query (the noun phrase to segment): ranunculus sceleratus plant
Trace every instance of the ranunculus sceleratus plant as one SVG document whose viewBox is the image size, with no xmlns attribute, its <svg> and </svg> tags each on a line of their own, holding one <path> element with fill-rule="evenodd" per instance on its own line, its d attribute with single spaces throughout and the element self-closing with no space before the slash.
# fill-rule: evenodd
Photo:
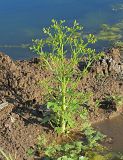
<svg viewBox="0 0 123 160">
<path fill-rule="evenodd" d="M 96 53 L 95 49 L 90 48 L 89 45 L 95 43 L 96 39 L 94 35 L 90 34 L 83 38 L 83 28 L 76 20 L 71 27 L 66 26 L 64 20 L 57 21 L 53 19 L 50 27 L 42 29 L 45 35 L 42 39 L 33 40 L 33 45 L 31 48 L 33 51 L 40 55 L 41 61 L 45 67 L 51 73 L 51 77 L 44 77 L 44 79 L 39 83 L 44 86 L 49 97 L 46 101 L 47 107 L 50 111 L 50 117 L 49 115 L 44 118 L 44 122 L 49 122 L 52 127 L 54 127 L 57 132 L 64 133 L 75 126 L 75 115 L 79 115 L 82 116 L 84 110 L 80 110 L 80 105 L 82 109 L 83 104 L 87 103 L 89 95 L 89 93 L 83 92 L 78 89 L 78 85 L 80 81 L 94 61 L 98 59 L 102 56 L 102 53 Z M 77 67 L 81 60 L 85 61 L 85 65 L 82 72 Z"/>
</svg>

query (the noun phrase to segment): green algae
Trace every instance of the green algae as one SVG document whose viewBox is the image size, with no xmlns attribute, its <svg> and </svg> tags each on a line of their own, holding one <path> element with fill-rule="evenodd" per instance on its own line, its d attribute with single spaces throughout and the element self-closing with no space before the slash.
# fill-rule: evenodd
<svg viewBox="0 0 123 160">
<path fill-rule="evenodd" d="M 123 37 L 119 34 L 116 34 L 110 31 L 109 32 L 105 32 L 101 31 L 99 37 L 96 39 L 100 40 L 113 41 L 121 39 Z"/>
<path fill-rule="evenodd" d="M 18 45 L 0 45 L 0 48 L 21 48 L 26 49 L 24 48 L 29 48 L 30 44 L 22 44 Z"/>
<path fill-rule="evenodd" d="M 112 10 L 114 11 L 118 11 L 123 10 L 123 3 L 118 3 L 114 5 L 112 5 Z"/>
<path fill-rule="evenodd" d="M 97 39 L 99 40 L 112 41 L 113 43 L 119 41 L 121 41 L 123 38 L 123 21 L 120 22 L 112 25 L 104 24 L 102 24 L 100 32 L 97 34 Z"/>
<path fill-rule="evenodd" d="M 120 51 L 123 51 L 123 41 L 117 41 L 116 44 L 115 42 L 113 46 L 120 49 Z"/>
</svg>

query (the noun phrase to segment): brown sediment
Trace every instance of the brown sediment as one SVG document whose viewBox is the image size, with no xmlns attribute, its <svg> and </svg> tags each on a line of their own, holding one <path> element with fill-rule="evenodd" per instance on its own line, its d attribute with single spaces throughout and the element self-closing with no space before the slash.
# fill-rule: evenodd
<svg viewBox="0 0 123 160">
<path fill-rule="evenodd" d="M 43 112 L 43 106 L 42 108 L 43 101 L 43 97 L 42 90 L 38 84 L 43 77 L 50 76 L 49 72 L 39 66 L 39 59 L 35 58 L 29 61 L 24 60 L 22 61 L 14 61 L 8 56 L 0 52 L 0 103 L 6 101 L 9 103 L 8 107 L 1 111 L 0 112 L 0 147 L 4 150 L 12 154 L 12 155 L 17 154 L 17 160 L 31 160 L 31 158 L 27 156 L 26 151 L 31 147 L 33 148 L 37 141 L 37 137 L 42 134 L 46 131 L 47 133 L 48 128 L 41 125 L 41 120 Z M 120 53 L 118 49 L 113 48 L 106 54 L 106 58 L 94 63 L 92 67 L 89 72 L 88 76 L 82 79 L 81 83 L 79 85 L 79 90 L 84 91 L 88 91 L 93 92 L 92 100 L 90 100 L 90 106 L 89 110 L 90 114 L 90 118 L 92 122 L 103 120 L 107 118 L 111 118 L 121 113 L 122 113 L 122 107 L 117 108 L 115 102 L 110 103 L 107 108 L 103 106 L 106 104 L 105 99 L 105 95 L 118 95 L 123 96 L 123 65 L 121 61 Z M 94 109 L 94 105 L 96 100 L 101 100 L 102 104 L 98 110 L 98 111 Z M 52 131 L 47 135 L 49 135 L 48 139 L 53 139 L 55 136 Z M 81 64 L 79 67 L 81 68 Z"/>
</svg>

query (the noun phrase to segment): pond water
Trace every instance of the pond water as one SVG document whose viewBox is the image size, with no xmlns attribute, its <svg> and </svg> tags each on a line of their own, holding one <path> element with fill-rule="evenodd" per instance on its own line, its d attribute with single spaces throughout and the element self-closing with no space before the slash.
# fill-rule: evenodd
<svg viewBox="0 0 123 160">
<path fill-rule="evenodd" d="M 118 10 L 112 7 L 122 2 L 122 0 L 80 0 L 35 0 L 0 0 L 0 50 L 6 53 L 14 59 L 26 59 L 36 55 L 31 53 L 28 49 L 21 46 L 23 44 L 30 44 L 33 38 L 39 38 L 41 33 L 42 28 L 48 26 L 50 23 L 52 18 L 59 20 L 64 18 L 67 22 L 67 24 L 71 24 L 75 19 L 84 26 L 84 30 L 88 33 L 92 33 L 96 34 L 100 30 L 100 26 L 104 23 L 109 24 L 113 24 L 118 22 L 123 19 L 123 9 L 121 5 Z M 95 48 L 101 48 L 106 46 L 106 44 L 101 42 Z"/>
<path fill-rule="evenodd" d="M 100 131 L 102 131 L 100 132 L 106 135 L 110 138 L 111 138 L 111 142 L 110 143 L 108 142 L 104 145 L 108 146 L 111 150 L 115 152 L 119 152 L 123 153 L 123 115 L 121 115 L 119 116 L 114 118 L 110 120 L 110 119 L 105 120 L 101 122 L 97 123 L 95 128 Z"/>
</svg>

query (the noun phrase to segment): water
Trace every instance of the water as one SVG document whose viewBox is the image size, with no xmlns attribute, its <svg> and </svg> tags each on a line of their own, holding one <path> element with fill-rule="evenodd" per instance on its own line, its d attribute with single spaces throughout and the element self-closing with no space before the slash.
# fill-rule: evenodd
<svg viewBox="0 0 123 160">
<path fill-rule="evenodd" d="M 122 0 L 105 0 L 101 1 L 97 0 L 45 0 L 11 0 L 13 1 L 7 0 L 0 0 L 0 50 L 6 53 L 14 59 L 27 59 L 35 55 L 31 53 L 28 49 L 24 49 L 20 47 L 16 47 L 17 46 L 15 45 L 26 44 L 30 44 L 32 39 L 34 38 L 38 38 L 40 37 L 42 28 L 47 26 L 50 25 L 51 19 L 53 18 L 58 20 L 63 19 L 67 20 L 67 24 L 71 24 L 75 19 L 81 24 L 85 27 L 85 32 L 90 33 L 97 33 L 100 29 L 101 24 L 106 23 L 111 24 L 116 23 L 123 19 L 123 12 L 122 8 L 121 10 L 117 12 L 112 10 L 112 5 L 120 3 L 122 3 Z M 100 48 L 101 48 L 105 46 L 105 44 L 101 45 L 103 43 L 101 43 L 95 47 Z M 9 45 L 9 47 L 3 47 L 5 45 Z M 11 46 L 15 46 L 15 47 L 10 47 Z"/>
<path fill-rule="evenodd" d="M 102 122 L 97 123 L 96 126 L 97 130 L 101 131 L 102 133 L 106 135 L 112 139 L 111 143 L 104 144 L 107 146 L 110 148 L 111 148 L 111 150 L 115 152 L 119 152 L 123 153 L 123 115 L 120 116 L 116 117 L 110 120 L 108 119 Z"/>
</svg>

